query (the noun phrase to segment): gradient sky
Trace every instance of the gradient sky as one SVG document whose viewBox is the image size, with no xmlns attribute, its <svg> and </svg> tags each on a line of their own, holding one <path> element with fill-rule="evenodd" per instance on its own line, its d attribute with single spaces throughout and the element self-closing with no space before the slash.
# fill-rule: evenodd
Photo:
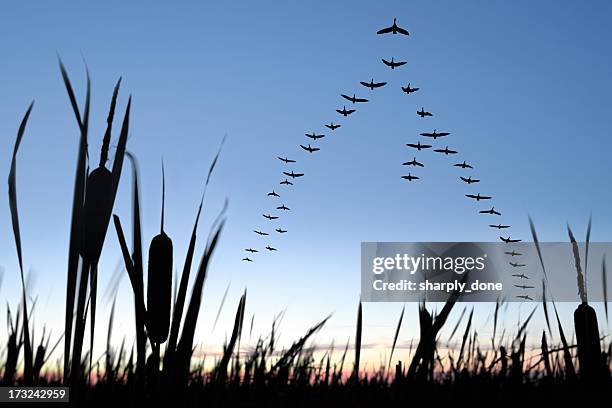
<svg viewBox="0 0 612 408">
<path fill-rule="evenodd" d="M 69 217 L 78 138 L 77 127 L 56 65 L 58 53 L 68 67 L 81 102 L 84 95 L 84 58 L 93 77 L 90 157 L 97 162 L 110 97 L 115 80 L 123 75 L 120 103 L 121 115 L 129 92 L 134 96 L 129 148 L 139 158 L 142 175 L 144 233 L 148 240 L 159 230 L 161 156 L 166 164 L 166 231 L 174 240 L 176 268 L 181 267 L 207 168 L 224 134 L 229 135 L 209 191 L 200 234 L 199 256 L 208 228 L 228 196 L 228 222 L 206 283 L 198 340 L 211 347 L 223 341 L 242 290 L 248 288 L 247 315 L 255 314 L 255 332 L 266 332 L 275 314 L 287 308 L 283 329 L 288 340 L 333 311 L 335 315 L 318 339 L 343 343 L 352 334 L 359 295 L 359 253 L 361 241 L 495 241 L 497 237 L 463 194 L 479 192 L 492 195 L 514 237 L 528 238 L 527 214 L 535 219 L 542 240 L 566 240 L 565 223 L 569 221 L 581 237 L 590 213 L 594 216 L 593 241 L 612 241 L 612 193 L 607 183 L 611 173 L 612 88 L 610 43 L 611 2 L 514 1 L 350 2 L 309 1 L 233 2 L 231 8 L 221 2 L 107 2 L 97 5 L 74 2 L 3 2 L 0 6 L 0 49 L 2 53 L 0 99 L 0 159 L 7 177 L 16 129 L 30 100 L 37 101 L 18 157 L 18 186 L 25 264 L 35 277 L 31 294 L 38 297 L 37 326 L 47 323 L 59 335 L 63 317 Z M 476 189 L 461 184 L 451 159 L 426 151 L 416 155 L 426 165 L 418 182 L 407 185 L 401 163 L 415 156 L 404 144 L 417 141 L 419 131 L 451 131 L 447 144 L 460 152 L 457 158 L 475 164 L 471 175 L 482 180 Z M 4 298 L 16 305 L 19 286 L 17 262 L 11 231 L 6 189 L 0 190 L 0 265 L 5 268 L 0 315 L 4 315 Z M 390 341 L 402 305 L 365 305 L 366 342 Z M 261 214 L 282 202 L 293 210 L 281 219 L 286 235 L 262 241 L 251 230 L 268 226 Z M 120 261 L 116 235 L 110 228 L 99 270 L 102 295 Z M 124 276 L 119 293 L 119 332 L 130 333 L 132 311 L 129 282 Z M 299 160 L 294 169 L 307 174 L 289 189 L 279 185 L 284 167 L 276 158 L 279 154 Z M 333 111 L 345 105 L 339 93 L 354 93 L 372 100 L 346 120 Z M 130 215 L 129 172 L 126 165 L 115 211 L 128 225 Z M 298 146 L 311 131 L 328 134 L 319 144 L 322 150 L 308 157 Z M 240 262 L 245 247 L 261 248 L 270 242 L 279 252 L 259 255 L 253 265 Z M 374 35 L 379 28 L 389 25 L 394 17 L 412 33 L 410 37 Z M 217 330 L 210 332 L 223 292 L 231 281 L 229 296 Z M 372 78 L 390 83 L 373 93 L 357 83 Z M 392 72 L 379 59 L 394 57 L 409 63 Z M 436 116 L 422 120 L 414 114 L 422 105 Z M 409 96 L 399 90 L 409 82 L 422 90 Z M 333 120 L 344 125 L 332 134 L 322 125 Z M 273 188 L 283 196 L 278 203 L 265 196 Z M 103 300 L 99 318 L 106 320 L 110 302 Z M 402 334 L 405 341 L 416 333 L 412 322 Z M 412 315 L 417 305 L 407 305 Z M 480 321 L 485 325 L 488 308 Z"/>
</svg>

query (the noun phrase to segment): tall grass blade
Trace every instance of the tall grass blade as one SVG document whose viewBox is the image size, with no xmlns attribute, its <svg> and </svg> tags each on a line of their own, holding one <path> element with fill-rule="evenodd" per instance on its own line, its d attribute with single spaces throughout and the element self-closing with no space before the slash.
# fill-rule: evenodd
<svg viewBox="0 0 612 408">
<path fill-rule="evenodd" d="M 388 363 L 387 370 L 389 370 L 392 360 L 393 355 L 396 345 L 400 330 L 405 310 L 405 306 L 403 306 L 397 326 L 394 337 Z"/>
<path fill-rule="evenodd" d="M 360 302 L 358 308 L 357 323 L 356 328 L 355 351 L 355 358 L 353 375 L 354 379 L 359 379 L 359 371 L 361 350 L 362 332 L 362 302 Z"/>
<path fill-rule="evenodd" d="M 85 196 L 87 172 L 87 158 L 88 128 L 83 124 L 74 93 L 67 71 L 60 60 L 60 70 L 69 99 L 77 120 L 80 132 L 72 205 L 69 250 L 68 258 L 65 321 L 64 362 L 63 368 L 64 384 L 67 383 L 70 373 L 70 363 L 75 300 L 77 279 L 79 272 L 79 264 L 82 230 L 82 209 Z M 90 82 L 88 77 L 85 106 L 89 106 L 90 96 Z"/>
<path fill-rule="evenodd" d="M 27 306 L 26 286 L 24 277 L 22 249 L 17 200 L 16 172 L 17 160 L 17 155 L 34 102 L 32 102 L 24 115 L 18 130 L 13 152 L 12 157 L 11 166 L 8 179 L 8 194 L 12 225 L 19 265 L 22 288 L 23 318 L 24 354 L 24 378 L 26 385 L 32 384 L 33 366 L 32 343 L 30 342 L 29 321 Z"/>
<path fill-rule="evenodd" d="M 608 302 L 607 281 L 607 276 L 606 265 L 605 254 L 604 257 L 602 261 L 602 279 L 603 295 L 604 307 L 606 318 L 607 323 L 608 321 Z"/>
<path fill-rule="evenodd" d="M 214 322 L 212 329 L 212 331 L 214 331 L 221 313 L 226 299 L 231 283 L 230 281 L 227 286 L 225 290 L 218 309 Z"/>
</svg>

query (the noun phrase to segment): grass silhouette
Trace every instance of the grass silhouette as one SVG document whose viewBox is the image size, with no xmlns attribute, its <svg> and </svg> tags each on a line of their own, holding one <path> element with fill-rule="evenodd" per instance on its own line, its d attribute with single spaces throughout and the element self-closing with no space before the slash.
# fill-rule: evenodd
<svg viewBox="0 0 612 408">
<path fill-rule="evenodd" d="M 71 401 L 76 406 L 105 406 L 114 402 L 136 406 L 163 402 L 189 406 L 306 406 L 314 403 L 325 406 L 406 405 L 423 397 L 438 404 L 477 398 L 488 403 L 515 401 L 534 403 L 566 402 L 610 394 L 612 342 L 601 337 L 595 310 L 589 305 L 585 286 L 590 228 L 589 222 L 584 268 L 572 230 L 568 227 L 569 240 L 572 244 L 581 303 L 574 312 L 575 345 L 568 342 L 553 298 L 546 290 L 547 274 L 534 224 L 530 219 L 531 232 L 544 274 L 542 307 L 549 333 L 542 332 L 540 349 L 528 354 L 526 339 L 530 321 L 539 306 L 535 307 L 514 334 L 498 326 L 503 300 L 495 303 L 491 347 L 482 347 L 473 324 L 473 309 L 468 315 L 459 350 L 440 347 L 440 334 L 460 296 L 458 291 L 453 292 L 439 312 L 431 312 L 425 303 L 419 304 L 419 339 L 409 362 L 393 361 L 401 326 L 405 323 L 403 308 L 397 324 L 389 359 L 374 371 L 360 370 L 363 331 L 362 304 L 358 306 L 352 370 L 345 370 L 345 361 L 351 342 L 347 343 L 340 358 L 335 358 L 332 345 L 317 362 L 309 341 L 330 320 L 329 316 L 316 323 L 287 348 L 278 349 L 278 319 L 274 320 L 270 334 L 257 340 L 255 348 L 241 351 L 247 294 L 243 293 L 237 306 L 232 333 L 213 369 L 208 369 L 194 358 L 195 331 L 201 308 L 203 286 L 224 226 L 227 203 L 213 223 L 193 279 L 189 299 L 186 303 L 196 246 L 198 225 L 204 206 L 205 193 L 221 151 L 220 147 L 209 169 L 201 200 L 198 205 L 181 276 L 174 281 L 175 293 L 172 297 L 172 242 L 163 229 L 165 193 L 162 194 L 161 233 L 152 239 L 148 254 L 148 288 L 144 284 L 143 240 L 141 222 L 138 164 L 134 155 L 127 151 L 131 99 L 126 106 L 112 169 L 105 168 L 121 79 L 113 91 L 98 167 L 90 173 L 87 154 L 91 84 L 88 76 L 84 107 L 81 114 L 67 71 L 60 61 L 60 70 L 80 131 L 74 189 L 68 260 L 65 331 L 53 346 L 44 331 L 36 348 L 30 322 L 34 305 L 29 308 L 24 276 L 18 210 L 16 174 L 18 151 L 33 105 L 27 109 L 18 131 L 9 176 L 9 203 L 22 283 L 22 300 L 14 315 L 8 307 L 7 341 L 1 366 L 3 385 L 67 385 L 71 387 Z M 111 340 L 115 314 L 115 301 L 111 307 L 104 355 L 97 361 L 93 359 L 96 319 L 97 263 L 104 246 L 111 217 L 129 279 L 134 300 L 135 348 L 128 350 L 130 339 L 123 339 L 118 348 Z M 130 160 L 132 175 L 132 238 L 129 246 L 120 218 L 112 212 L 125 155 Z M 46 366 L 48 358 L 64 340 L 63 364 L 54 371 Z M 559 333 L 558 345 L 553 343 L 548 304 L 552 304 Z M 447 343 L 451 341 L 466 316 L 467 306 L 458 317 Z M 83 353 L 87 323 L 89 313 L 90 348 Z M 602 267 L 602 282 L 606 283 L 605 261 Z"/>
</svg>

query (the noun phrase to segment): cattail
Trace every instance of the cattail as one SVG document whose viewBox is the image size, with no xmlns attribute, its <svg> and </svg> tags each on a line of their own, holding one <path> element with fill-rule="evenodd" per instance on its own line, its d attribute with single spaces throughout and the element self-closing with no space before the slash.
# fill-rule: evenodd
<svg viewBox="0 0 612 408">
<path fill-rule="evenodd" d="M 91 172 L 88 177 L 83 214 L 84 223 L 83 226 L 83 238 L 81 250 L 81 254 L 83 258 L 93 263 L 97 262 L 100 256 L 109 221 L 109 215 L 112 210 L 113 196 L 113 179 L 112 174 L 107 168 L 102 165 Z"/>
<path fill-rule="evenodd" d="M 148 333 L 151 340 L 159 344 L 165 342 L 169 333 L 171 301 L 173 250 L 172 240 L 166 234 L 163 229 L 164 223 L 165 181 L 163 162 L 162 165 L 162 196 L 161 229 L 160 233 L 152 239 L 149 249 L 147 298 L 148 329 Z"/>
<path fill-rule="evenodd" d="M 582 379 L 589 380 L 595 379 L 598 375 L 600 370 L 601 353 L 597 317 L 593 308 L 586 303 L 581 303 L 574 312 L 574 323 L 577 341 L 578 355 L 580 366 L 580 372 Z"/>
</svg>

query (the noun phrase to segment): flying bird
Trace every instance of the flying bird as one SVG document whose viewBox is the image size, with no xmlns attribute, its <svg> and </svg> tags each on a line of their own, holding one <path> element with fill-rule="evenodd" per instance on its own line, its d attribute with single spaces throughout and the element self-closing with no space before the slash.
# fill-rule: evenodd
<svg viewBox="0 0 612 408">
<path fill-rule="evenodd" d="M 458 163 L 453 165 L 453 166 L 458 167 L 464 168 L 462 169 L 468 168 L 472 169 L 473 168 L 472 166 L 468 164 L 464 161 L 463 163 Z"/>
<path fill-rule="evenodd" d="M 295 173 L 292 171 L 290 172 L 283 172 L 283 174 L 289 177 L 294 178 L 301 177 L 305 175 L 302 173 Z M 291 183 L 284 183 L 287 184 L 293 184 Z"/>
<path fill-rule="evenodd" d="M 356 110 L 352 109 L 347 110 L 344 105 L 342 110 L 336 109 L 337 112 L 342 115 L 346 117 L 347 116 L 355 112 L 355 111 Z"/>
<path fill-rule="evenodd" d="M 267 250 L 272 251 L 277 251 L 277 249 L 269 245 L 265 247 Z"/>
<path fill-rule="evenodd" d="M 513 277 L 517 277 L 522 279 L 526 279 L 529 280 L 530 278 L 524 274 L 512 274 Z"/>
<path fill-rule="evenodd" d="M 402 91 L 408 94 L 413 93 L 419 90 L 421 88 L 415 87 L 416 88 L 411 88 L 410 83 L 406 86 L 408 87 L 401 87 Z"/>
<path fill-rule="evenodd" d="M 247 257 L 243 258 L 242 257 L 242 261 L 253 262 L 253 260 Z"/>
<path fill-rule="evenodd" d="M 372 90 L 383 86 L 387 84 L 387 82 L 379 82 L 375 83 L 372 78 L 370 82 L 370 83 L 362 81 L 361 80 L 360 84 Z"/>
<path fill-rule="evenodd" d="M 342 126 L 338 124 L 334 124 L 333 122 L 330 124 L 326 124 L 325 126 L 333 131 L 334 130 Z"/>
<path fill-rule="evenodd" d="M 533 300 L 530 296 L 526 295 L 518 295 L 515 297 L 520 298 L 526 300 L 531 300 L 531 301 Z"/>
<path fill-rule="evenodd" d="M 517 267 L 524 267 L 527 265 L 525 264 L 521 264 L 514 262 L 509 262 L 509 263 L 511 266 L 516 268 Z"/>
<path fill-rule="evenodd" d="M 403 165 L 408 165 L 415 166 L 424 167 L 424 165 L 416 160 L 416 158 L 413 158 L 413 160 L 408 162 L 403 163 Z"/>
<path fill-rule="evenodd" d="M 511 239 L 511 237 L 509 237 L 505 238 L 501 236 L 499 237 L 503 242 L 508 243 L 514 243 L 521 242 L 521 240 L 519 239 Z"/>
<path fill-rule="evenodd" d="M 504 225 L 500 224 L 496 225 L 490 225 L 492 224 L 488 225 L 492 228 L 503 229 L 511 227 L 508 225 Z"/>
<path fill-rule="evenodd" d="M 415 180 L 420 178 L 416 176 L 413 176 L 409 173 L 408 175 L 402 176 L 400 177 L 409 181 Z"/>
<path fill-rule="evenodd" d="M 269 196 L 280 197 L 279 193 L 278 195 L 273 189 L 273 191 L 267 194 L 267 196 Z"/>
<path fill-rule="evenodd" d="M 244 250 L 251 253 L 256 253 L 259 251 L 251 248 L 247 248 L 247 249 Z"/>
<path fill-rule="evenodd" d="M 341 94 L 342 97 L 347 100 L 353 103 L 353 104 L 358 103 L 363 103 L 368 102 L 368 99 L 362 98 L 356 98 L 355 94 L 351 97 L 347 95 L 343 94 Z"/>
<path fill-rule="evenodd" d="M 310 153 L 314 153 L 312 152 L 318 151 L 321 149 L 319 148 L 315 148 L 310 146 L 310 144 L 307 146 L 301 145 L 300 143 L 300 147 L 305 150 L 309 152 Z"/>
<path fill-rule="evenodd" d="M 282 234 L 287 232 L 287 230 L 284 230 L 280 228 L 276 228 L 278 229 L 275 229 L 275 231 Z"/>
<path fill-rule="evenodd" d="M 475 199 L 477 201 L 484 200 L 488 200 L 492 198 L 493 197 L 487 196 L 481 196 L 479 192 L 477 195 L 470 194 L 466 194 L 466 197 Z"/>
<path fill-rule="evenodd" d="M 291 209 L 287 207 L 283 204 L 283 205 L 277 207 L 278 210 L 282 210 L 287 211 Z"/>
<path fill-rule="evenodd" d="M 514 286 L 521 289 L 525 290 L 526 289 L 533 289 L 534 287 L 535 286 L 521 285 L 514 284 L 513 286 Z"/>
<path fill-rule="evenodd" d="M 421 151 L 423 149 L 431 148 L 433 146 L 429 145 L 422 145 L 421 146 L 420 141 L 416 144 L 414 144 L 410 143 L 405 145 L 409 147 L 415 148 L 419 151 Z"/>
<path fill-rule="evenodd" d="M 396 24 L 396 18 L 394 18 L 393 25 L 389 27 L 384 28 L 378 31 L 377 30 L 377 34 L 385 34 L 389 33 L 396 34 L 402 34 L 408 36 L 409 32 L 406 30 L 400 27 Z"/>
<path fill-rule="evenodd" d="M 453 154 L 457 154 L 458 152 L 454 150 L 450 150 L 449 151 L 448 146 L 446 146 L 445 149 L 434 149 L 434 152 L 442 153 L 446 155 Z"/>
<path fill-rule="evenodd" d="M 269 220 L 274 220 L 280 218 L 277 216 L 273 216 L 269 214 L 263 214 L 263 217 L 267 218 Z"/>
<path fill-rule="evenodd" d="M 483 210 L 479 211 L 479 213 L 484 214 L 496 215 L 501 216 L 501 213 L 495 210 L 493 206 L 490 210 Z"/>
<path fill-rule="evenodd" d="M 422 107 L 421 111 L 417 111 L 417 115 L 421 116 L 423 118 L 427 116 L 433 116 L 430 112 L 424 111 L 424 108 Z"/>
<path fill-rule="evenodd" d="M 481 181 L 478 179 L 472 179 L 471 176 L 467 178 L 460 176 L 460 179 L 468 184 L 477 183 Z"/>
<path fill-rule="evenodd" d="M 390 62 L 384 59 L 382 59 L 382 61 L 385 65 L 390 67 L 392 69 L 396 69 L 394 68 L 399 67 L 406 64 L 408 62 L 404 61 L 395 62 L 394 59 L 393 57 Z"/>
<path fill-rule="evenodd" d="M 285 157 L 286 158 L 278 157 L 278 159 L 286 163 L 294 163 L 297 161 L 289 159 Z"/>
<path fill-rule="evenodd" d="M 306 133 L 305 136 L 310 138 L 314 140 L 316 140 L 325 137 L 325 135 L 323 134 L 317 134 L 313 132 L 314 133 L 310 134 Z"/>
<path fill-rule="evenodd" d="M 293 183 L 289 181 L 286 178 L 285 180 L 280 182 L 281 185 L 293 185 Z"/>
<path fill-rule="evenodd" d="M 504 253 L 513 257 L 516 256 L 521 256 L 522 254 L 517 252 L 513 250 L 514 251 L 508 252 L 504 252 Z"/>
<path fill-rule="evenodd" d="M 256 230 L 254 230 L 255 233 L 262 236 L 265 236 L 270 235 L 268 233 Z"/>
<path fill-rule="evenodd" d="M 438 133 L 434 128 L 434 131 L 432 132 L 428 132 L 420 133 L 421 136 L 428 137 L 432 137 L 434 140 L 438 138 L 438 137 L 442 137 L 450 135 L 450 133 L 448 132 L 440 132 Z"/>
</svg>

